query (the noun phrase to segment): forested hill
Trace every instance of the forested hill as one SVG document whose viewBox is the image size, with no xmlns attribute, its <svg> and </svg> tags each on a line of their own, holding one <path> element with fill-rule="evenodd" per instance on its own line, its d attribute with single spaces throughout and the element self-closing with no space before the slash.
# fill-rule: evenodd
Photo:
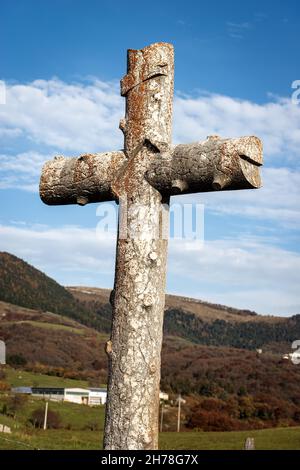
<svg viewBox="0 0 300 470">
<path fill-rule="evenodd" d="M 48 311 L 59 314 L 68 316 L 78 320 L 84 320 L 85 314 L 85 310 L 74 298 L 71 293 L 55 281 L 23 260 L 11 254 L 4 252 L 0 252 L 0 300 L 20 306 L 42 311 Z"/>
<path fill-rule="evenodd" d="M 65 311 L 69 311 L 73 308 L 74 300 L 71 294 L 67 291 L 55 281 L 19 258 L 6 252 L 0 252 L 0 296 L 1 300 L 18 305 L 35 309 L 50 310 L 56 313 L 65 313 Z"/>
<path fill-rule="evenodd" d="M 205 302 L 199 300 L 167 295 L 164 327 L 165 335 L 179 337 L 193 343 L 211 346 L 223 346 L 247 349 L 263 348 L 275 352 L 289 352 L 292 342 L 300 337 L 300 314 L 289 318 L 258 315 L 248 310 L 241 310 Z M 42 314 L 47 311 L 67 316 L 101 332 L 109 333 L 111 322 L 111 307 L 109 303 L 109 290 L 86 287 L 75 287 L 65 288 L 32 266 L 13 255 L 1 252 L 0 257 L 0 300 L 13 304 L 37 310 Z"/>
<path fill-rule="evenodd" d="M 111 319 L 110 305 L 102 305 L 97 311 L 74 297 L 70 291 L 42 272 L 21 259 L 11 254 L 4 252 L 0 252 L 0 301 L 8 302 L 23 307 L 38 310 L 42 313 L 47 311 L 63 315 L 76 320 L 87 326 L 92 327 L 101 332 L 109 332 Z"/>
</svg>

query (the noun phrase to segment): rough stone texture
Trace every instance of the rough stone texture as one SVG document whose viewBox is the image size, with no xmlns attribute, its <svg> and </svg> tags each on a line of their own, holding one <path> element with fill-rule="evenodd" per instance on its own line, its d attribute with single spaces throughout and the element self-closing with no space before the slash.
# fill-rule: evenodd
<svg viewBox="0 0 300 470">
<path fill-rule="evenodd" d="M 116 174 L 121 168 L 126 159 L 124 152 L 121 151 L 117 152 L 110 152 L 95 154 L 84 154 L 74 158 L 66 158 L 62 156 L 58 156 L 44 164 L 40 181 L 40 196 L 43 202 L 50 205 L 75 204 L 85 205 L 87 203 L 113 200 L 115 198 L 111 190 L 112 181 Z"/>
<path fill-rule="evenodd" d="M 170 195 L 221 190 L 233 190 L 257 188 L 261 187 L 261 182 L 259 169 L 262 164 L 262 145 L 260 140 L 253 136 L 234 139 L 222 139 L 212 135 L 206 141 L 187 144 L 181 144 L 161 153 L 155 153 L 149 164 L 145 168 L 145 177 L 150 184 L 164 195 L 167 199 Z M 77 158 L 70 158 L 58 157 L 44 165 L 40 187 L 41 199 L 48 204 L 66 204 L 108 201 L 116 198 L 112 191 L 111 186 L 114 178 L 127 164 L 127 158 L 123 151 L 84 155 Z"/>
<path fill-rule="evenodd" d="M 146 175 L 146 179 L 162 194 L 174 195 L 180 193 L 190 193 L 223 190 L 231 190 L 257 188 L 261 186 L 259 168 L 262 164 L 262 143 L 257 137 L 244 137 L 236 139 L 222 139 L 216 136 L 210 136 L 206 141 L 189 144 L 176 145 L 170 155 L 158 155 L 152 163 Z"/>
<path fill-rule="evenodd" d="M 113 312 L 112 333 L 109 345 L 109 376 L 104 445 L 105 449 L 157 449 L 160 370 L 161 366 L 160 357 L 161 353 L 167 250 L 167 238 L 163 238 L 161 194 L 148 183 L 144 176 L 151 162 L 160 151 L 169 151 L 171 139 L 173 84 L 173 47 L 168 44 L 158 43 L 139 51 L 130 50 L 128 54 L 128 73 L 121 82 L 121 92 L 126 98 L 126 114 L 124 127 L 125 143 L 125 151 L 128 159 L 112 184 L 112 189 L 115 195 L 120 201 L 120 234 L 117 245 L 116 269 L 113 302 Z"/>
<path fill-rule="evenodd" d="M 69 159 L 58 157 L 44 165 L 40 185 L 40 196 L 46 204 L 79 204 L 115 200 L 120 204 L 119 225 L 116 261 L 115 284 L 111 296 L 113 311 L 112 335 L 106 346 L 109 362 L 109 375 L 104 444 L 105 449 L 157 449 L 160 369 L 168 231 L 168 205 L 171 194 L 209 191 L 256 188 L 261 185 L 259 167 L 262 163 L 262 144 L 256 137 L 243 137 L 239 139 L 222 139 L 217 136 L 211 136 L 205 141 L 171 147 L 172 102 L 174 65 L 173 48 L 170 44 L 157 43 L 143 49 L 128 51 L 128 72 L 121 82 L 121 94 L 126 97 L 126 116 L 119 122 L 125 138 L 124 151 L 84 155 Z"/>
</svg>

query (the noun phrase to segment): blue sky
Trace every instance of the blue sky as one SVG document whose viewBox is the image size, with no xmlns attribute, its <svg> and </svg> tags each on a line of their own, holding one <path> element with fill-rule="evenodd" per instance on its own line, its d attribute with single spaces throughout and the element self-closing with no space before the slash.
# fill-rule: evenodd
<svg viewBox="0 0 300 470">
<path fill-rule="evenodd" d="M 122 136 L 117 125 L 124 112 L 124 101 L 119 95 L 119 80 L 126 72 L 126 49 L 139 48 L 156 41 L 172 42 L 175 49 L 174 143 L 205 139 L 210 133 L 230 137 L 255 134 L 263 140 L 265 150 L 264 185 L 262 190 L 186 196 L 176 201 L 205 204 L 205 242 L 203 248 L 193 241 L 171 240 L 169 254 L 168 291 L 235 306 L 253 309 L 261 313 L 285 315 L 300 312 L 300 270 L 299 235 L 300 170 L 299 166 L 300 132 L 300 105 L 292 102 L 292 81 L 300 79 L 299 60 L 300 7 L 297 1 L 214 1 L 152 1 L 149 8 L 142 2 L 64 0 L 40 1 L 2 0 L 0 4 L 1 80 L 6 86 L 6 104 L 0 104 L 0 182 L 1 200 L 0 223 L 0 249 L 12 252 L 38 267 L 62 283 L 111 287 L 113 280 L 115 235 L 95 234 L 97 205 L 78 207 L 47 207 L 40 202 L 37 187 L 42 163 L 57 153 L 68 155 L 122 148 Z"/>
</svg>

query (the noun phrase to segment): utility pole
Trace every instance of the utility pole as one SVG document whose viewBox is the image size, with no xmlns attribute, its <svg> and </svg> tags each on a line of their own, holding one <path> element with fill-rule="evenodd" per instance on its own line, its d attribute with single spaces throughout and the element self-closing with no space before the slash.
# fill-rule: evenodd
<svg viewBox="0 0 300 470">
<path fill-rule="evenodd" d="M 160 419 L 161 417 L 160 422 L 160 432 L 164 431 L 163 430 L 163 425 L 164 409 L 164 403 L 162 400 L 161 405 L 161 415 Z"/>
<path fill-rule="evenodd" d="M 178 408 L 177 425 L 177 432 L 180 432 L 180 428 L 181 414 L 181 402 L 182 400 L 181 395 L 180 393 L 177 400 L 178 402 Z"/>
<path fill-rule="evenodd" d="M 45 407 L 45 411 L 44 420 L 43 429 L 45 430 L 47 429 L 47 425 L 48 411 L 48 401 L 46 401 Z"/>
</svg>

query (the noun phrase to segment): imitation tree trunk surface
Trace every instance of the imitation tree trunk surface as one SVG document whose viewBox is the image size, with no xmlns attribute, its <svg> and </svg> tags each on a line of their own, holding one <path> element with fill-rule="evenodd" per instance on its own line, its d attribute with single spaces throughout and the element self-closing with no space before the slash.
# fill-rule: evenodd
<svg viewBox="0 0 300 470">
<path fill-rule="evenodd" d="M 259 168 L 262 163 L 262 145 L 260 140 L 254 136 L 231 139 L 222 139 L 218 137 L 212 136 L 203 142 L 177 145 L 168 152 L 157 153 L 149 162 L 149 166 L 145 167 L 147 181 L 156 189 L 164 195 L 174 195 L 180 193 L 193 193 L 220 190 L 231 190 L 257 188 L 261 186 L 261 181 Z M 88 154 L 72 158 L 57 157 L 44 165 L 40 186 L 41 197 L 44 202 L 51 205 L 60 204 L 81 204 L 111 200 L 116 198 L 111 189 L 114 175 L 119 173 L 127 162 L 126 154 L 122 151 L 93 154 Z"/>
<path fill-rule="evenodd" d="M 144 176 L 158 152 L 169 151 L 171 136 L 174 61 L 172 46 L 168 44 L 158 43 L 141 50 L 129 50 L 128 55 L 128 73 L 121 82 L 121 94 L 126 97 L 126 117 L 120 124 L 125 136 L 125 150 L 127 161 L 112 185 L 114 196 L 120 200 L 120 230 L 117 245 L 116 268 L 114 291 L 112 298 L 113 314 L 111 339 L 106 346 L 109 359 L 109 375 L 104 444 L 105 449 L 156 449 L 158 445 L 158 421 L 162 334 L 165 293 L 166 260 L 167 256 L 167 233 L 165 240 L 162 232 L 164 215 L 162 211 L 161 194 L 149 184 Z"/>
<path fill-rule="evenodd" d="M 94 154 L 84 154 L 75 158 L 66 158 L 59 156 L 44 165 L 40 183 L 40 197 L 46 204 L 55 205 L 76 203 L 82 205 L 93 202 L 116 200 L 120 205 L 119 230 L 117 245 L 115 283 L 111 298 L 113 313 L 111 338 L 107 345 L 109 364 L 108 399 L 106 410 L 104 449 L 157 449 L 160 370 L 168 232 L 168 203 L 171 195 L 198 192 L 257 188 L 261 186 L 259 170 L 262 163 L 262 144 L 257 137 L 245 137 L 234 139 L 223 139 L 217 136 L 210 136 L 205 141 L 171 147 L 172 102 L 174 66 L 173 48 L 170 44 L 158 43 L 140 50 L 128 50 L 128 72 L 121 82 L 121 94 L 126 97 L 126 117 L 119 123 L 125 137 L 124 150 Z"/>
</svg>

